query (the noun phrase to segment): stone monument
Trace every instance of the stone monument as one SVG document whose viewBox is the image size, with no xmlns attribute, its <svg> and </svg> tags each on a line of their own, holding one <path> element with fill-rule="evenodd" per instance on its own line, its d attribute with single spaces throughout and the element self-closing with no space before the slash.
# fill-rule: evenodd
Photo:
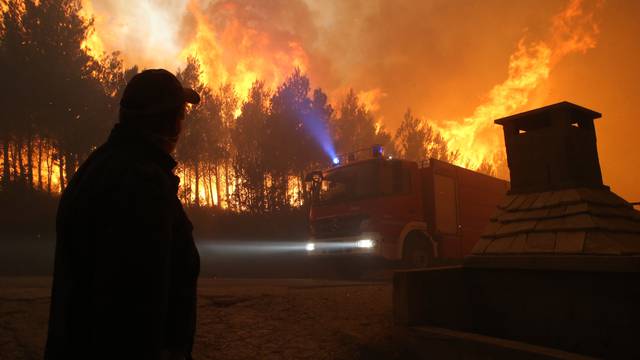
<svg viewBox="0 0 640 360">
<path fill-rule="evenodd" d="M 419 343 L 428 344 L 443 358 L 573 358 L 579 356 L 614 358 L 640 358 L 640 348 L 635 344 L 640 336 L 640 235 L 640 213 L 628 202 L 611 191 L 603 182 L 598 158 L 594 120 L 601 117 L 599 113 L 567 101 L 496 120 L 503 127 L 512 187 L 463 266 L 399 272 L 394 275 L 394 312 L 398 333 L 409 339 L 420 339 Z"/>
</svg>

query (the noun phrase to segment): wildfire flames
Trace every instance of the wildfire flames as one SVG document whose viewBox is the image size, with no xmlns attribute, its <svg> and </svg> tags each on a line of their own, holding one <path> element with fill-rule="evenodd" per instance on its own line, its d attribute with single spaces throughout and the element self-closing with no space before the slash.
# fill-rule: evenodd
<svg viewBox="0 0 640 360">
<path fill-rule="evenodd" d="M 270 19 L 258 18 L 249 12 L 242 2 L 222 1 L 209 3 L 192 0 L 183 5 L 183 21 L 192 25 L 183 27 L 182 36 L 154 34 L 164 25 L 171 29 L 169 15 L 152 6 L 149 1 L 140 1 L 137 6 L 142 10 L 147 10 L 148 22 L 154 26 L 130 29 L 128 24 L 119 24 L 105 17 L 114 18 L 116 14 L 105 14 L 95 11 L 91 0 L 84 0 L 83 4 L 86 14 L 95 18 L 97 31 L 93 32 L 86 42 L 87 50 L 96 57 L 106 49 L 101 39 L 102 31 L 131 37 L 131 31 L 140 32 L 149 37 L 159 37 L 165 42 L 153 41 L 149 43 L 156 44 L 155 53 L 161 56 L 173 56 L 180 65 L 190 56 L 196 57 L 203 66 L 201 80 L 213 88 L 226 83 L 231 83 L 240 99 L 245 99 L 254 80 L 263 80 L 268 87 L 274 88 L 294 69 L 309 70 L 309 56 L 303 43 L 293 35 L 264 25 Z M 532 92 L 548 79 L 554 66 L 566 55 L 583 52 L 596 46 L 598 28 L 593 18 L 598 5 L 586 10 L 582 0 L 571 0 L 563 10 L 552 18 L 548 35 L 542 40 L 529 40 L 525 37 L 520 40 L 514 53 L 510 56 L 506 80 L 494 86 L 488 93 L 484 102 L 476 107 L 472 115 L 460 120 L 432 120 L 447 142 L 450 149 L 459 151 L 460 155 L 456 161 L 458 165 L 476 169 L 485 161 L 499 169 L 504 167 L 502 136 L 493 125 L 493 120 L 513 113 L 530 105 Z M 380 108 L 380 100 L 387 95 L 379 86 L 359 91 L 360 101 L 376 114 Z M 148 57 L 149 48 L 140 53 L 123 51 L 123 56 L 131 61 L 139 61 L 152 67 L 159 62 Z M 169 40 L 181 45 L 181 49 L 173 49 L 167 44 Z M 335 94 L 345 89 L 328 89 Z M 180 5 L 174 5 L 168 10 L 176 11 Z M 109 43 L 117 43 L 112 35 Z"/>
<path fill-rule="evenodd" d="M 227 2 L 215 3 L 208 7 L 205 12 L 194 0 L 188 3 L 188 12 L 196 21 L 196 32 L 194 37 L 181 52 L 180 56 L 183 60 L 190 56 L 196 57 L 203 66 L 202 82 L 211 86 L 216 84 L 229 83 L 233 85 L 236 92 L 242 100 L 246 97 L 253 83 L 257 80 L 262 80 L 270 87 L 274 87 L 280 84 L 291 71 L 296 68 L 306 71 L 308 62 L 307 55 L 301 45 L 292 38 L 284 44 L 274 43 L 268 34 L 248 27 L 240 22 L 238 14 L 243 9 L 233 3 Z M 224 14 L 225 22 L 219 26 L 215 26 L 213 21 L 206 14 Z"/>
<path fill-rule="evenodd" d="M 328 74 L 327 69 L 317 70 L 310 45 L 294 31 L 281 24 L 273 25 L 269 15 L 257 16 L 255 10 L 244 1 L 211 1 L 185 0 L 163 1 L 160 7 L 151 0 L 98 2 L 90 0 L 82 0 L 82 16 L 94 20 L 94 27 L 82 45 L 86 52 L 97 59 L 110 51 L 120 50 L 126 64 L 175 69 L 184 65 L 188 57 L 195 57 L 202 66 L 201 81 L 213 89 L 230 83 L 241 102 L 245 99 L 252 84 L 257 80 L 263 81 L 268 88 L 274 89 L 296 68 L 311 74 Z M 596 46 L 599 31 L 594 15 L 601 3 L 588 7 L 580 0 L 570 0 L 565 8 L 551 19 L 547 35 L 540 40 L 532 40 L 527 36 L 521 38 L 509 59 L 506 79 L 489 90 L 483 102 L 467 118 L 446 120 L 428 119 L 443 136 L 451 150 L 460 151 L 456 164 L 474 169 L 488 163 L 502 176 L 506 177 L 501 131 L 493 125 L 493 120 L 541 103 L 545 100 L 535 97 L 535 92 L 549 77 L 555 65 L 566 56 L 575 53 L 583 53 Z M 381 129 L 385 121 L 380 114 L 381 100 L 389 95 L 382 83 L 357 90 L 359 101 L 377 116 L 377 128 Z M 221 194 L 228 197 L 234 186 L 231 174 L 217 175 L 220 171 L 216 168 L 216 186 L 227 183 L 223 192 L 200 186 L 198 196 L 204 203 L 224 205 L 224 199 L 217 199 Z M 327 90 L 331 94 L 344 93 L 348 78 Z M 293 178 L 289 197 L 299 201 L 296 195 L 301 184 Z M 54 176 L 39 186 L 56 186 L 59 182 Z M 183 175 L 183 184 L 194 186 L 194 180 Z"/>
<path fill-rule="evenodd" d="M 289 34 L 279 34 L 278 38 L 240 19 L 249 19 L 254 22 L 260 20 L 251 17 L 246 8 L 231 1 L 212 2 L 207 5 L 194 0 L 189 1 L 184 9 L 176 10 L 181 6 L 164 11 L 150 1 L 141 1 L 136 4 L 147 18 L 147 26 L 136 26 L 112 20 L 116 14 L 105 15 L 95 11 L 91 0 L 83 0 L 84 16 L 95 19 L 96 29 L 85 42 L 86 49 L 94 57 L 100 57 L 106 49 L 102 40 L 103 33 L 112 34 L 108 42 L 114 46 L 120 45 L 132 36 L 146 39 L 140 46 L 145 50 L 140 53 L 123 51 L 122 56 L 132 64 L 142 64 L 148 66 L 178 67 L 186 63 L 187 57 L 195 57 L 202 66 L 201 81 L 214 89 L 223 84 L 231 84 L 240 99 L 246 99 L 250 88 L 256 80 L 264 81 L 268 88 L 276 88 L 296 67 L 305 73 L 308 68 L 308 56 L 299 40 Z M 115 11 L 133 6 L 127 2 L 115 7 Z M 182 16 L 181 30 L 177 30 L 175 23 L 179 23 Z M 171 17 L 171 11 L 176 11 L 180 16 Z"/>
<path fill-rule="evenodd" d="M 498 168 L 504 164 L 502 135 L 493 128 L 493 120 L 509 115 L 529 104 L 531 93 L 548 78 L 553 67 L 566 55 L 577 52 L 584 52 L 596 46 L 596 37 L 599 31 L 597 25 L 593 20 L 595 8 L 586 13 L 581 0 L 572 0 L 564 10 L 553 18 L 548 38 L 538 42 L 529 42 L 521 38 L 516 51 L 510 56 L 507 79 L 502 83 L 494 86 L 489 93 L 486 101 L 475 109 L 472 116 L 466 118 L 461 121 L 447 121 L 439 128 L 451 148 L 460 150 L 460 158 L 456 161 L 460 165 L 474 169 L 479 167 L 483 161 L 488 161 Z"/>
</svg>

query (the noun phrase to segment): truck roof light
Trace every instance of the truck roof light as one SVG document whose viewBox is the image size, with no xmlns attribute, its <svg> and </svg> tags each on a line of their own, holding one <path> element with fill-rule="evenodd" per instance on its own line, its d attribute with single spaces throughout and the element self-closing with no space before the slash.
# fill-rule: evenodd
<svg viewBox="0 0 640 360">
<path fill-rule="evenodd" d="M 372 147 L 373 152 L 372 154 L 374 158 L 382 157 L 384 150 L 382 146 L 378 144 L 377 144 Z"/>
</svg>

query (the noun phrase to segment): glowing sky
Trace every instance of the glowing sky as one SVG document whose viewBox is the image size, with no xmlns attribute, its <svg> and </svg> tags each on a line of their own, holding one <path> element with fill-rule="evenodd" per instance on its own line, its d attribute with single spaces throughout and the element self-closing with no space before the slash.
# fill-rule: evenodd
<svg viewBox="0 0 640 360">
<path fill-rule="evenodd" d="M 302 63 L 314 86 L 321 86 L 335 101 L 351 87 L 368 98 L 379 119 L 392 131 L 398 126 L 407 107 L 440 126 L 470 117 L 479 106 L 488 102 L 492 88 L 508 80 L 510 60 L 522 41 L 531 46 L 541 41 L 551 42 L 557 30 L 551 21 L 568 6 L 568 0 L 484 0 L 470 1 L 428 0 L 351 0 L 347 1 L 275 0 L 267 1 L 145 0 L 137 1 L 115 0 L 86 0 L 90 12 L 96 16 L 96 30 L 106 51 L 120 50 L 129 64 L 136 63 L 149 67 L 166 67 L 174 70 L 184 62 L 185 49 L 193 45 L 202 28 L 202 18 L 221 41 L 212 46 L 210 61 L 222 66 L 211 70 L 211 81 L 223 76 L 228 80 L 249 82 L 262 73 L 268 82 L 279 80 L 287 64 Z M 605 182 L 629 201 L 640 201 L 640 148 L 637 143 L 640 126 L 640 47 L 640 1 L 611 0 L 600 2 L 586 1 L 580 5 L 593 10 L 593 21 L 598 31 L 594 35 L 595 43 L 589 49 L 564 54 L 528 93 L 526 101 L 516 112 L 551 103 L 567 100 L 600 112 L 604 117 L 596 121 L 600 159 Z M 501 138 L 501 127 L 487 125 L 481 136 L 488 138 Z M 276 62 L 277 69 L 265 67 L 263 62 Z M 240 64 L 245 71 L 240 76 L 234 64 Z M 238 31 L 251 35 L 238 37 Z"/>
</svg>

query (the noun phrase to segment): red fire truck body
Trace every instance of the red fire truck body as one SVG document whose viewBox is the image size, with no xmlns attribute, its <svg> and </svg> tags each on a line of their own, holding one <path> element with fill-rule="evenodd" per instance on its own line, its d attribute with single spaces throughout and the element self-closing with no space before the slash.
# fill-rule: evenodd
<svg viewBox="0 0 640 360">
<path fill-rule="evenodd" d="M 307 246 L 309 255 L 353 255 L 358 254 L 383 258 L 389 260 L 402 260 L 412 266 L 428 266 L 440 260 L 458 261 L 470 253 L 500 201 L 508 190 L 509 182 L 433 159 L 420 166 L 416 162 L 379 157 L 340 165 L 318 173 L 316 191 L 310 212 L 310 227 L 311 239 Z"/>
</svg>

